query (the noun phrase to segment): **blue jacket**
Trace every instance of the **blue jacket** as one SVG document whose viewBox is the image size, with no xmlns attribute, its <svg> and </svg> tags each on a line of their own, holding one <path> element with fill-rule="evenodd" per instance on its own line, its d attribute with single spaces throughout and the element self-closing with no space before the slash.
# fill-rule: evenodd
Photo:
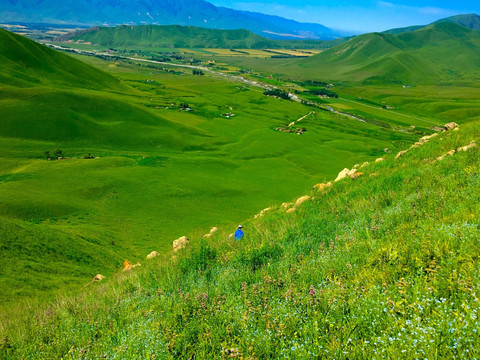
<svg viewBox="0 0 480 360">
<path fill-rule="evenodd" d="M 239 228 L 240 229 L 237 229 L 234 235 L 235 236 L 235 240 L 240 240 L 244 235 L 243 231 Z"/>
</svg>

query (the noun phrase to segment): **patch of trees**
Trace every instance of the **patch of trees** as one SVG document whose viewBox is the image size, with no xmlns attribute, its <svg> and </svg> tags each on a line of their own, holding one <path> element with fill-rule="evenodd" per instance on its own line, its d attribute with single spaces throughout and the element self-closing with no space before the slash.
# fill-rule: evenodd
<svg viewBox="0 0 480 360">
<path fill-rule="evenodd" d="M 313 80 L 305 80 L 304 82 L 300 83 L 300 85 L 305 86 L 312 86 L 316 87 L 323 86 L 327 86 L 328 84 L 326 82 Z"/>
<path fill-rule="evenodd" d="M 284 55 L 290 55 L 279 51 L 278 51 L 266 49 L 263 49 L 264 52 L 275 54 Z"/>
<path fill-rule="evenodd" d="M 150 60 L 161 62 L 167 62 L 171 61 L 171 58 L 168 56 L 152 56 L 151 55 Z"/>
<path fill-rule="evenodd" d="M 64 157 L 62 150 L 58 149 L 52 152 L 54 153 L 50 153 L 50 151 L 45 151 L 44 154 L 47 159 L 47 160 L 51 160 L 60 159 Z"/>
<path fill-rule="evenodd" d="M 203 61 L 199 59 L 193 58 L 190 59 L 190 64 L 195 65 L 201 64 Z"/>
<path fill-rule="evenodd" d="M 306 91 L 312 95 L 325 96 L 332 98 L 338 98 L 338 94 L 337 94 L 334 92 L 327 89 L 312 89 L 310 90 Z"/>
<path fill-rule="evenodd" d="M 201 76 L 205 75 L 203 71 L 194 69 L 193 71 L 193 75 L 197 75 Z"/>
<path fill-rule="evenodd" d="M 88 52 L 82 52 L 82 55 L 86 55 L 91 56 L 102 59 L 102 60 L 107 61 L 124 61 L 124 58 L 119 56 L 113 55 L 106 55 Z"/>
<path fill-rule="evenodd" d="M 288 92 L 278 89 L 271 89 L 273 90 L 268 90 L 263 93 L 265 95 L 270 96 L 274 96 L 282 99 L 289 100 L 290 98 Z"/>
</svg>

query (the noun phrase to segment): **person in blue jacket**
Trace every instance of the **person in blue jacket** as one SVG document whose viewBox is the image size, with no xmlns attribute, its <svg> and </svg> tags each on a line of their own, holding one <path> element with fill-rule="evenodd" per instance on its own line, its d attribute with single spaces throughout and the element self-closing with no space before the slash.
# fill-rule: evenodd
<svg viewBox="0 0 480 360">
<path fill-rule="evenodd" d="M 244 236 L 244 234 L 242 230 L 243 226 L 241 225 L 239 225 L 234 235 L 235 239 L 235 240 L 239 240 L 243 238 Z"/>
</svg>

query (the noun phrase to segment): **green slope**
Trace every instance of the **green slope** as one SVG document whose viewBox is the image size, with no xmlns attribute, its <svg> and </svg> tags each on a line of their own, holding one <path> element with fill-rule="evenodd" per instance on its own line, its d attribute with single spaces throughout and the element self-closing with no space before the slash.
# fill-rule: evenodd
<svg viewBox="0 0 480 360">
<path fill-rule="evenodd" d="M 413 32 L 402 33 L 397 35 L 375 33 L 358 36 L 343 44 L 336 46 L 310 58 L 300 60 L 294 64 L 289 65 L 292 70 L 295 66 L 305 69 L 311 69 L 316 73 L 316 77 L 339 80 L 385 83 L 412 84 L 437 84 L 454 79 L 475 79 L 480 69 L 480 33 L 453 23 L 438 23 Z"/>
<path fill-rule="evenodd" d="M 480 346 L 479 330 L 480 252 L 478 216 L 480 210 L 479 151 L 477 146 L 435 162 L 436 157 L 479 140 L 480 132 L 478 122 L 459 127 L 459 131 L 444 132 L 420 147 L 397 159 L 391 153 L 384 161 L 366 166 L 362 178 L 342 180 L 324 191 L 309 194 L 315 197 L 289 214 L 280 206 L 245 224 L 245 238 L 235 243 L 222 230 L 208 241 L 194 243 L 178 255 L 178 260 L 164 265 L 154 259 L 125 276 L 112 279 L 107 285 L 93 286 L 78 298 L 60 300 L 46 309 L 38 309 L 38 315 L 22 314 L 21 310 L 0 328 L 3 339 L 0 354 L 4 359 L 33 358 L 211 359 L 216 358 L 360 359 L 383 358 L 412 359 L 416 358 L 467 359 L 478 358 Z"/>
<path fill-rule="evenodd" d="M 23 37 L 0 29 L 0 113 L 0 136 L 8 138 L 16 138 L 83 145 L 109 145 L 142 147 L 154 144 L 158 147 L 184 148 L 186 142 L 181 140 L 182 135 L 201 134 L 196 130 L 165 120 L 143 109 L 140 105 L 143 101 L 133 89 L 109 74 L 85 63 Z"/>
<path fill-rule="evenodd" d="M 312 108 L 298 103 L 265 96 L 261 89 L 209 76 L 193 76 L 191 68 L 182 72 L 118 62 L 87 58 L 118 77 L 117 86 L 101 90 L 76 86 L 76 72 L 69 73 L 71 80 L 57 87 L 55 60 L 59 53 L 22 39 L 25 51 L 34 52 L 37 48 L 51 56 L 52 77 L 44 76 L 42 63 L 31 62 L 26 71 L 37 76 L 40 82 L 19 86 L 0 84 L 0 230 L 6 242 L 0 247 L 0 257 L 15 260 L 0 268 L 0 308 L 26 298 L 51 299 L 59 291 L 78 290 L 98 272 L 109 275 L 119 269 L 124 260 L 143 261 L 147 251 L 156 250 L 169 255 L 173 239 L 186 235 L 197 240 L 214 225 L 231 225 L 270 205 L 284 201 L 306 191 L 314 183 L 339 171 L 342 163 L 364 161 L 375 157 L 386 148 L 396 149 L 414 141 L 414 134 L 400 130 L 418 122 L 407 120 L 390 130 L 320 111 L 302 120 L 302 126 L 309 130 L 302 136 L 275 131 L 276 127 L 295 121 L 312 112 Z M 48 162 L 43 152 L 61 149 L 68 159 Z M 23 54 L 12 45 L 9 52 L 12 61 L 23 61 Z M 100 77 L 112 77 L 82 63 L 78 71 L 98 71 Z M 194 111 L 181 110 L 180 104 L 188 103 Z M 7 72 L 8 63 L 0 64 L 0 71 Z M 236 117 L 221 116 L 227 112 L 234 112 Z M 98 159 L 82 159 L 90 153 Z M 79 61 L 65 57 L 75 64 Z"/>
<path fill-rule="evenodd" d="M 40 294 L 54 295 L 60 288 L 66 291 L 85 281 L 101 264 L 111 268 L 121 264 L 120 254 L 131 253 L 131 244 L 112 240 L 112 230 L 97 221 L 107 201 L 115 192 L 115 186 L 111 186 L 111 178 L 116 176 L 120 184 L 129 172 L 118 174 L 108 172 L 109 167 L 115 167 L 119 160 L 108 161 L 104 166 L 80 162 L 73 163 L 47 162 L 43 152 L 62 148 L 65 156 L 79 158 L 94 151 L 96 156 L 105 152 L 148 149 L 162 152 L 177 151 L 189 146 L 199 146 L 207 141 L 203 131 L 165 119 L 146 109 L 143 98 L 137 90 L 103 71 L 20 36 L 0 30 L 0 228 L 3 235 L 0 252 L 12 261 L 0 270 L 1 286 L 4 290 L 0 296 L 0 304 L 15 302 L 18 297 L 34 297 Z M 70 228 L 70 219 L 62 226 L 55 223 L 72 217 L 84 219 L 91 213 L 91 219 L 74 228 Z"/>
<path fill-rule="evenodd" d="M 480 16 L 476 14 L 461 14 L 463 15 L 458 15 L 439 20 L 434 23 L 437 23 L 448 22 L 457 24 L 468 28 L 473 30 L 480 31 Z"/>
<path fill-rule="evenodd" d="M 463 14 L 441 19 L 436 21 L 432 24 L 443 23 L 454 23 L 463 26 L 472 30 L 479 31 L 480 29 L 480 17 L 476 14 Z M 382 32 L 385 33 L 395 35 L 406 32 L 412 32 L 426 27 L 429 25 L 416 25 L 418 26 L 413 26 L 401 28 L 392 29 Z"/>
<path fill-rule="evenodd" d="M 208 29 L 190 26 L 181 26 L 177 25 L 163 26 L 154 25 L 134 26 L 123 25 L 116 27 L 96 27 L 80 33 L 62 36 L 58 40 L 63 41 L 70 40 L 88 42 L 94 44 L 118 49 L 127 48 L 135 49 L 158 48 L 236 48 L 250 49 L 281 48 L 327 48 L 336 44 L 339 40 L 330 41 L 300 40 L 280 41 L 268 39 L 243 29 L 235 30 L 228 30 Z"/>
<path fill-rule="evenodd" d="M 0 28 L 0 83 L 4 85 L 10 85 L 23 87 L 34 86 L 53 86 L 58 87 L 71 86 L 79 88 L 104 89 L 114 89 L 118 90 L 121 86 L 119 81 L 113 77 L 107 74 L 70 57 L 34 42 L 22 36 L 17 35 Z"/>
</svg>

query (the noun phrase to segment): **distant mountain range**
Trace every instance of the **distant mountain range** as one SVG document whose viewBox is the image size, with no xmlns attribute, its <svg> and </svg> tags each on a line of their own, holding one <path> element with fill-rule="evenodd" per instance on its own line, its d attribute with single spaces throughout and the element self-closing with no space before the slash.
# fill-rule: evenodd
<svg viewBox="0 0 480 360">
<path fill-rule="evenodd" d="M 414 31 L 404 31 L 397 34 L 379 33 L 371 33 L 357 36 L 342 44 L 331 48 L 307 59 L 300 60 L 293 65 L 300 68 L 305 72 L 309 69 L 318 78 L 360 82 L 373 84 L 377 83 L 420 84 L 435 84 L 468 81 L 480 78 L 480 33 L 458 24 L 450 21 L 441 21 Z"/>
<path fill-rule="evenodd" d="M 206 29 L 200 27 L 172 25 L 142 25 L 138 26 L 122 25 L 115 27 L 94 27 L 64 35 L 56 38 L 57 41 L 81 41 L 103 46 L 117 48 L 132 48 L 136 49 L 149 48 L 207 48 L 240 49 L 272 49 L 279 48 L 324 49 L 345 41 L 343 38 L 331 41 L 305 40 L 278 40 L 266 38 L 243 29 L 233 30 Z"/>
<path fill-rule="evenodd" d="M 222 7 L 217 7 L 210 3 L 203 0 L 65 0 L 61 1 L 53 0 L 2 0 L 0 4 L 0 21 L 9 22 L 57 23 L 87 25 L 149 24 L 172 25 L 187 25 L 218 29 L 246 29 L 266 37 L 278 39 L 311 39 L 328 40 L 338 38 L 346 35 L 319 24 L 302 23 L 280 17 L 251 12 L 239 11 Z"/>
</svg>

